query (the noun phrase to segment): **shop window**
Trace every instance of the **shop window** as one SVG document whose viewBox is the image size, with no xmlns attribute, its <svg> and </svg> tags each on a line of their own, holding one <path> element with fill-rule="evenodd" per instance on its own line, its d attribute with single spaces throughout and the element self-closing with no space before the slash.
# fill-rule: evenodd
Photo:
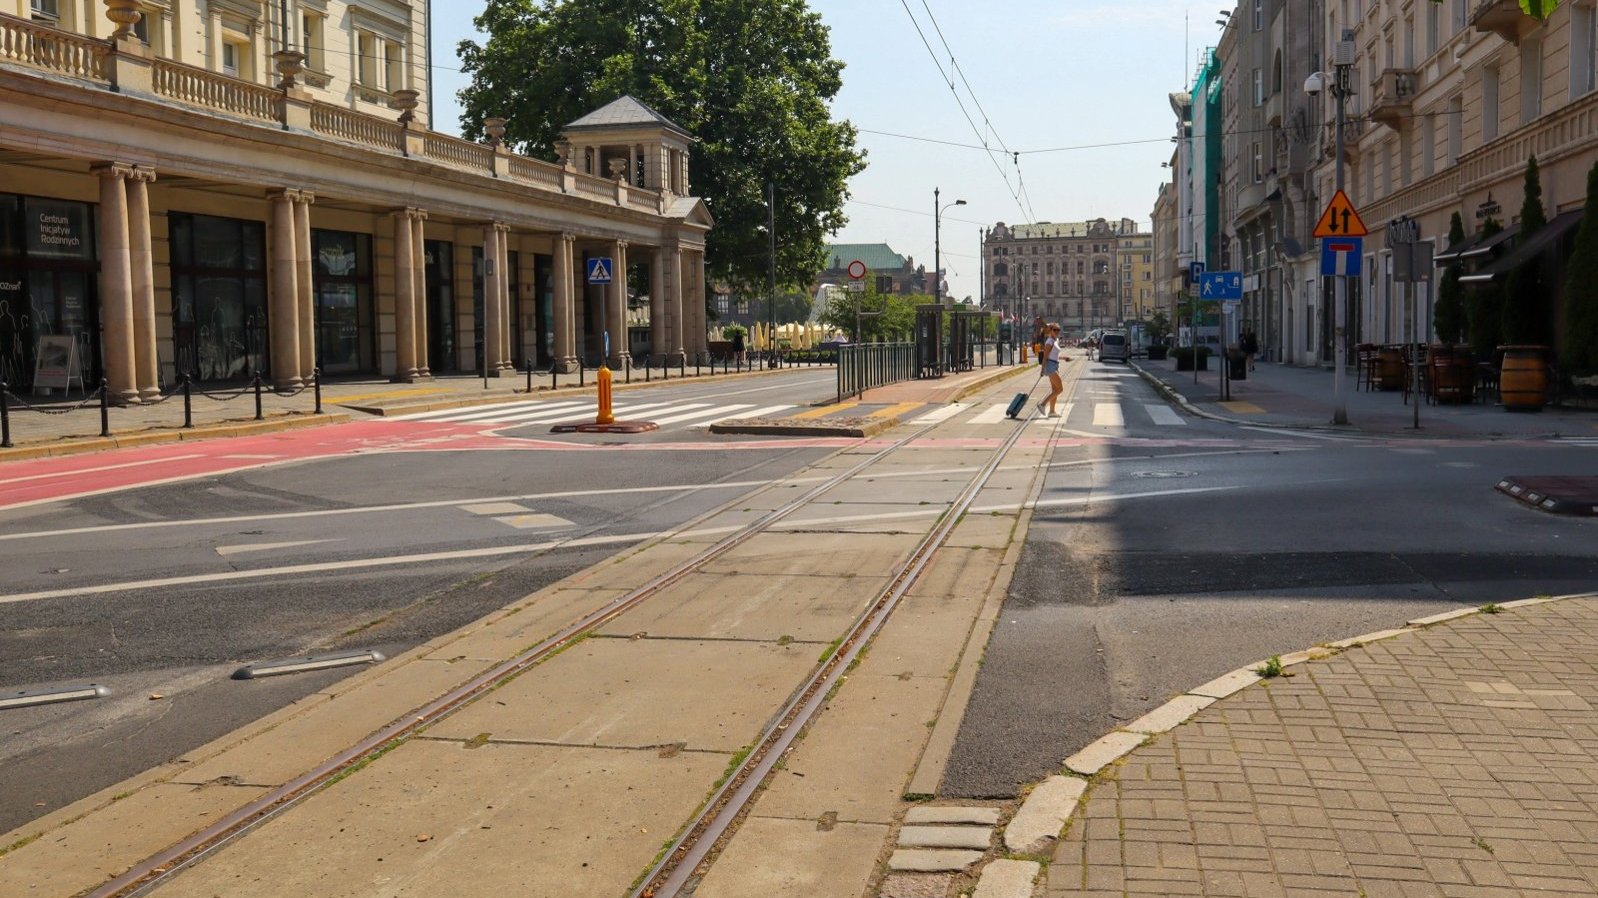
<svg viewBox="0 0 1598 898">
<path fill-rule="evenodd" d="M 97 275 L 92 209 L 88 204 L 41 198 L 0 195 L 0 376 L 15 392 L 32 387 L 35 365 L 44 337 L 67 338 L 75 365 L 74 376 L 90 384 L 99 376 L 96 337 L 98 329 L 95 294 Z"/>
<path fill-rule="evenodd" d="M 453 245 L 447 241 L 426 240 L 424 244 L 426 299 L 428 322 L 428 361 L 430 369 L 435 372 L 448 372 L 457 370 L 458 364 L 456 355 Z"/>
<path fill-rule="evenodd" d="M 366 234 L 312 230 L 314 277 L 317 365 L 322 372 L 333 374 L 376 371 L 371 236 Z"/>
<path fill-rule="evenodd" d="M 265 225 L 257 222 L 173 212 L 168 217 L 173 289 L 174 337 L 177 370 L 202 381 L 237 380 L 268 372 L 268 323 L 266 298 Z"/>
</svg>

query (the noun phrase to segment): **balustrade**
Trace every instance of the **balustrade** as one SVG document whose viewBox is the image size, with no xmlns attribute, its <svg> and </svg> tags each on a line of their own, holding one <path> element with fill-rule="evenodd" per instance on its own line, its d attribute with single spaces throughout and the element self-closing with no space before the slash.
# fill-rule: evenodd
<svg viewBox="0 0 1598 898">
<path fill-rule="evenodd" d="M 103 42 L 9 15 L 0 14 L 0 60 L 10 61 L 65 75 L 102 81 L 108 80 L 105 64 L 108 45 Z"/>
<path fill-rule="evenodd" d="M 156 94 L 187 103 L 239 116 L 263 121 L 276 122 L 280 120 L 282 95 L 278 90 L 169 60 L 158 59 L 153 62 L 152 75 L 153 90 Z"/>
<path fill-rule="evenodd" d="M 403 148 L 403 132 L 397 122 L 361 113 L 318 101 L 313 104 L 311 111 L 311 125 L 314 132 L 365 145 L 400 152 Z"/>
</svg>

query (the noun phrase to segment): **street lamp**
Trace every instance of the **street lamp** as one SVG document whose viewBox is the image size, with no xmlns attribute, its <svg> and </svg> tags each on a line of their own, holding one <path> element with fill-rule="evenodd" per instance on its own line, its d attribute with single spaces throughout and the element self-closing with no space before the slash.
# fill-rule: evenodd
<svg viewBox="0 0 1598 898">
<path fill-rule="evenodd" d="M 1335 188 L 1340 193 L 1345 189 L 1345 128 L 1346 120 L 1345 101 L 1350 92 L 1350 75 L 1357 53 L 1353 30 L 1345 28 L 1334 50 L 1334 73 L 1318 72 L 1309 75 L 1304 85 L 1305 92 L 1313 96 L 1329 87 L 1336 101 L 1335 150 Z M 1344 383 L 1346 359 L 1347 278 L 1338 274 L 1334 279 L 1334 411 L 1333 424 L 1348 425 L 1347 403 Z"/>
<path fill-rule="evenodd" d="M 935 255 L 934 268 L 935 290 L 935 300 L 940 306 L 942 302 L 941 247 L 941 212 L 951 207 L 966 205 L 966 201 L 961 199 L 945 206 L 939 206 L 941 190 L 936 187 L 934 192 L 935 224 Z"/>
</svg>

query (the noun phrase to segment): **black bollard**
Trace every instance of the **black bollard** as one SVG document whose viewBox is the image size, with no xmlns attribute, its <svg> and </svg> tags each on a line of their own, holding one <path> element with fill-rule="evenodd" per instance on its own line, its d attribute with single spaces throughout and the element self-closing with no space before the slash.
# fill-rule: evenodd
<svg viewBox="0 0 1598 898">
<path fill-rule="evenodd" d="M 188 429 L 193 427 L 192 415 L 192 393 L 191 378 L 186 372 L 183 376 L 182 386 L 184 402 L 184 428 Z"/>
<path fill-rule="evenodd" d="M 0 381 L 0 448 L 11 448 L 10 424 L 9 415 L 9 386 L 6 382 Z"/>
<path fill-rule="evenodd" d="M 261 378 L 258 372 L 253 376 L 253 383 L 255 410 L 255 420 L 259 421 L 263 419 L 261 387 Z"/>
<path fill-rule="evenodd" d="M 650 359 L 646 356 L 645 363 L 645 382 L 649 383 L 651 379 L 651 372 Z"/>
<path fill-rule="evenodd" d="M 313 368 L 313 376 L 314 398 L 315 402 L 314 413 L 318 415 L 323 414 L 322 396 L 320 378 L 320 368 Z"/>
<path fill-rule="evenodd" d="M 629 356 L 624 359 L 624 383 L 629 384 L 631 383 L 631 357 Z"/>
<path fill-rule="evenodd" d="M 580 388 L 585 386 L 585 372 L 583 363 L 580 359 L 578 363 L 579 383 Z"/>
<path fill-rule="evenodd" d="M 558 363 L 552 361 L 550 370 L 551 380 L 551 390 L 554 390 L 558 388 Z"/>
<path fill-rule="evenodd" d="M 527 360 L 526 377 L 526 390 L 529 395 L 533 392 L 533 384 L 532 384 L 534 368 L 534 362 L 530 353 Z"/>
<path fill-rule="evenodd" d="M 107 379 L 102 378 L 100 385 L 100 395 L 101 437 L 110 437 L 109 420 L 109 395 Z"/>
</svg>

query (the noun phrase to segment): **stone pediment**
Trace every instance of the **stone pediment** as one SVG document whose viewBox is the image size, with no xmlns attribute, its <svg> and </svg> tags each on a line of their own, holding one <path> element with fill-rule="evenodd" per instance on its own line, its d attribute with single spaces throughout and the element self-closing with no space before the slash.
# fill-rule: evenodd
<svg viewBox="0 0 1598 898">
<path fill-rule="evenodd" d="M 665 214 L 669 218 L 681 219 L 684 223 L 709 228 L 714 226 L 714 219 L 703 199 L 696 197 L 676 197 L 668 207 Z"/>
</svg>

